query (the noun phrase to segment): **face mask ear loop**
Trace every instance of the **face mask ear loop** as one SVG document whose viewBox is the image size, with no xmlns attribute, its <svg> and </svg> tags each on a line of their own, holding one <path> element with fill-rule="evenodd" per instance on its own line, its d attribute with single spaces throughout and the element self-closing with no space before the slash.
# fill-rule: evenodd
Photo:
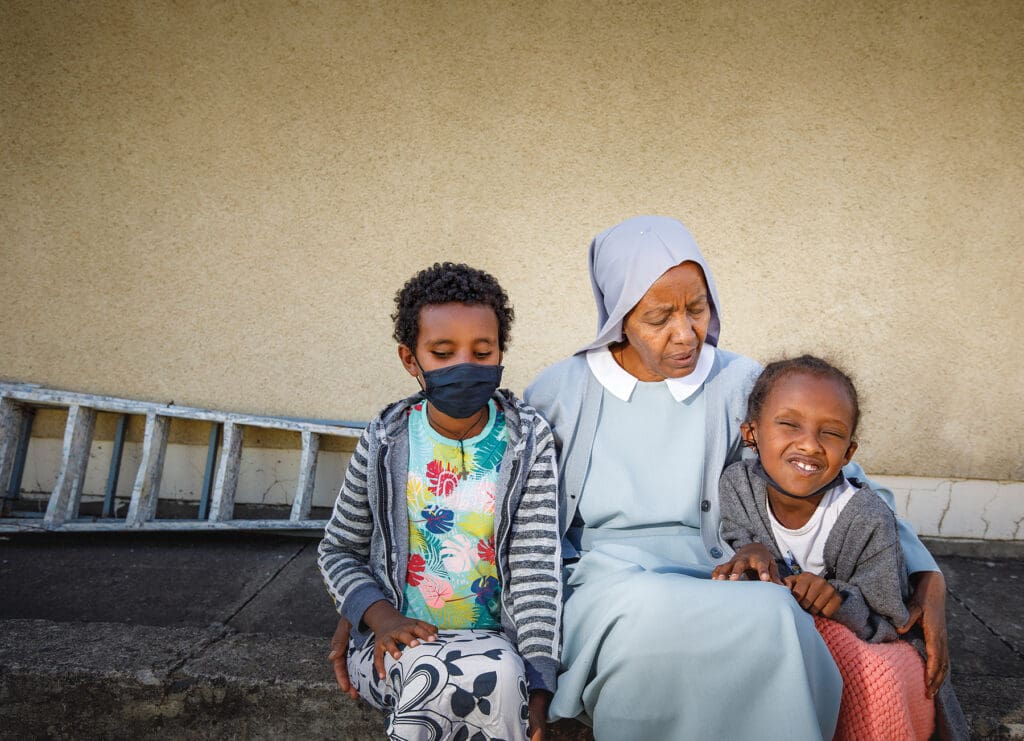
<svg viewBox="0 0 1024 741">
<path fill-rule="evenodd" d="M 410 352 L 419 371 L 419 375 L 416 376 L 417 381 L 421 388 L 421 391 L 426 392 L 425 383 L 425 379 L 424 372 L 422 366 L 419 362 L 414 350 Z"/>
</svg>

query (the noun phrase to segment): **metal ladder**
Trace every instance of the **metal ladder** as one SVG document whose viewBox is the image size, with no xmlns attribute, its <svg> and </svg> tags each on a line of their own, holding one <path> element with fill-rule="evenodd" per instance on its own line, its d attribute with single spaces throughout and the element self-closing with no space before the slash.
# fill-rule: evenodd
<svg viewBox="0 0 1024 741">
<path fill-rule="evenodd" d="M 322 530 L 327 520 L 310 519 L 320 442 L 323 436 L 358 438 L 362 432 L 358 423 L 333 423 L 231 413 L 53 390 L 30 384 L 0 383 L 0 485 L 6 485 L 0 517 L 0 532 L 32 531 L 191 530 Z M 301 433 L 301 454 L 297 484 L 288 519 L 239 519 L 234 513 L 243 441 L 243 426 Z M 156 518 L 170 422 L 176 418 L 212 423 L 197 519 Z M 13 505 L 19 497 L 35 411 L 41 408 L 67 409 L 67 417 L 58 476 L 41 520 L 15 512 Z M 100 517 L 80 517 L 83 488 L 97 416 L 101 412 L 115 413 L 118 419 Z M 127 430 L 127 420 L 132 414 L 146 417 L 140 463 L 125 517 L 115 517 L 115 497 Z"/>
</svg>

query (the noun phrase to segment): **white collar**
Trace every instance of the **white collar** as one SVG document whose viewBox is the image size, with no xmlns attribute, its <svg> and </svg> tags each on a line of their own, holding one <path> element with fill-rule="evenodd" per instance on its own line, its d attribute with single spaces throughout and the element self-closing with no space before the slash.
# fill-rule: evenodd
<svg viewBox="0 0 1024 741">
<path fill-rule="evenodd" d="M 614 358 L 608 346 L 587 350 L 586 356 L 589 367 L 596 378 L 606 390 L 621 400 L 628 402 L 639 380 L 620 366 Z M 691 373 L 680 378 L 666 378 L 665 383 L 674 399 L 678 402 L 686 400 L 700 388 L 710 373 L 714 361 L 715 347 L 704 342 L 701 349 L 697 364 Z"/>
</svg>

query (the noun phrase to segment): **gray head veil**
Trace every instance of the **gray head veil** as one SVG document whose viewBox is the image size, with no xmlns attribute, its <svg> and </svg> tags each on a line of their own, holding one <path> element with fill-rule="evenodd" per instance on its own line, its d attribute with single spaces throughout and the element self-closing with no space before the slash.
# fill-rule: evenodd
<svg viewBox="0 0 1024 741">
<path fill-rule="evenodd" d="M 710 293 L 712 315 L 705 341 L 717 347 L 720 330 L 720 306 L 715 282 L 704 258 L 688 230 L 678 220 L 657 216 L 638 216 L 625 221 L 599 234 L 591 244 L 589 254 L 590 276 L 598 312 L 598 330 L 596 339 L 578 351 L 583 352 L 623 340 L 622 324 L 626 315 L 665 272 L 682 262 L 692 261 L 701 267 Z"/>
</svg>

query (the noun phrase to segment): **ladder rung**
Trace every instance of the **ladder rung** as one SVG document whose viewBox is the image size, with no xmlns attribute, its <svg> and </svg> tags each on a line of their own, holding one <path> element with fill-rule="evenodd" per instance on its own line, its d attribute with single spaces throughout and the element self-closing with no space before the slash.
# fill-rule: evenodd
<svg viewBox="0 0 1024 741">
<path fill-rule="evenodd" d="M 298 521 L 307 519 L 310 511 L 313 499 L 320 438 L 318 434 L 308 431 L 302 431 L 302 449 L 296 493 L 289 520 Z"/>
<path fill-rule="evenodd" d="M 51 494 L 44 519 L 44 525 L 49 528 L 59 526 L 68 520 L 75 520 L 78 516 L 81 494 L 89 458 L 96 417 L 96 410 L 78 405 L 74 405 L 69 408 L 62 449 L 62 459 L 57 481 Z"/>
<path fill-rule="evenodd" d="M 165 457 L 170 418 L 158 415 L 153 412 L 147 412 L 141 459 L 133 489 L 125 524 L 130 527 L 139 527 L 152 520 L 155 516 Z"/>
<path fill-rule="evenodd" d="M 6 494 L 6 489 L 11 477 L 19 445 L 22 425 L 25 409 L 22 405 L 7 397 L 0 397 L 0 486 Z"/>
<path fill-rule="evenodd" d="M 232 519 L 234 503 L 240 468 L 243 432 L 241 426 L 230 422 L 225 422 L 223 432 L 223 440 L 219 465 L 216 477 L 209 520 L 214 522 Z"/>
</svg>

